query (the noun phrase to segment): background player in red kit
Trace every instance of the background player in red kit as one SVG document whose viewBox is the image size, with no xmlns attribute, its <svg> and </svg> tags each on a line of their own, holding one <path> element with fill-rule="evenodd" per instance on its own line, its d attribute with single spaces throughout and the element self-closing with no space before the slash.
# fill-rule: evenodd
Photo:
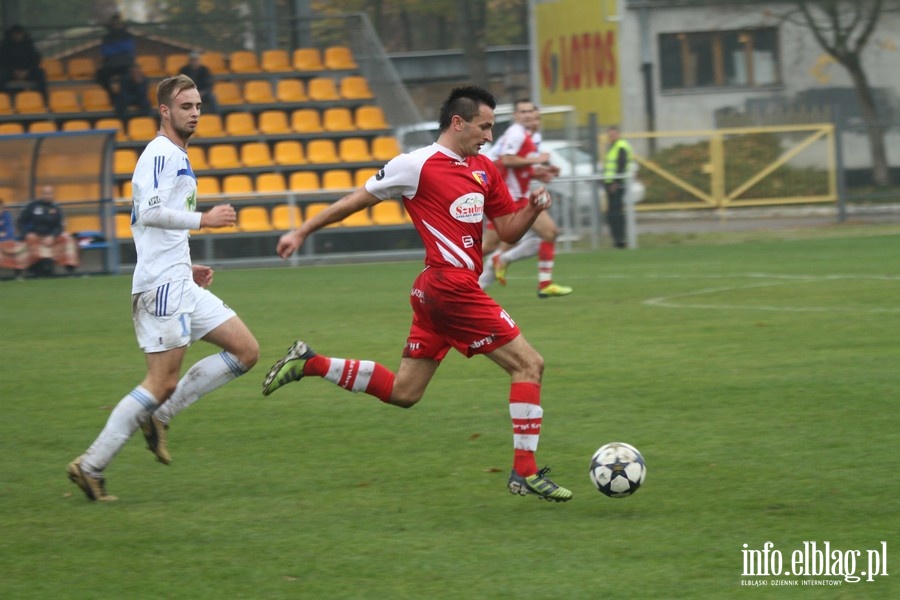
<svg viewBox="0 0 900 600">
<path fill-rule="evenodd" d="M 573 493 L 549 480 L 547 468 L 538 470 L 535 457 L 542 421 L 540 393 L 544 362 L 540 354 L 527 342 L 512 318 L 477 285 L 482 268 L 482 237 L 484 217 L 491 221 L 502 242 L 516 243 L 548 205 L 539 201 L 541 189 L 531 194 L 529 202 L 515 204 L 493 161 L 478 152 L 493 136 L 495 98 L 483 88 L 472 86 L 453 89 L 440 110 L 440 137 L 433 145 L 394 158 L 361 187 L 279 239 L 276 252 L 285 260 L 295 252 L 312 232 L 389 198 L 402 197 L 407 210 L 426 247 L 425 268 L 415 281 L 410 296 L 414 317 L 397 374 L 373 361 L 332 358 L 317 354 L 303 341 L 294 342 L 286 355 L 269 370 L 262 388 L 266 396 L 284 385 L 307 376 L 318 376 L 350 391 L 367 393 L 386 403 L 407 408 L 417 403 L 451 347 L 469 357 L 482 353 L 502 367 L 511 377 L 509 404 L 514 436 L 514 462 L 508 485 L 511 493 L 567 502 Z"/>
</svg>

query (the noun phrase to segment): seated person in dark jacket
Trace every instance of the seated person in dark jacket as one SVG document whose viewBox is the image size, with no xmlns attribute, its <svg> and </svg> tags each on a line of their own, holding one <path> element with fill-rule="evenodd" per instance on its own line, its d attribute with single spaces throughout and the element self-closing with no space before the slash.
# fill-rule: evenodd
<svg viewBox="0 0 900 600">
<path fill-rule="evenodd" d="M 64 265 L 70 274 L 78 265 L 77 246 L 73 237 L 65 232 L 63 211 L 59 204 L 54 201 L 54 189 L 52 185 L 42 185 L 39 197 L 31 201 L 21 212 L 18 219 L 19 232 L 25 243 L 27 251 L 26 266 L 36 275 L 48 275 L 52 274 L 54 264 Z"/>
<path fill-rule="evenodd" d="M 139 65 L 135 64 L 130 67 L 126 75 L 121 80 L 115 79 L 110 83 L 111 89 L 111 98 L 118 117 L 124 121 L 128 118 L 129 108 L 136 107 L 138 116 L 146 116 L 151 114 L 151 106 L 148 95 L 149 91 L 148 80 Z"/>
<path fill-rule="evenodd" d="M 0 89 L 13 93 L 23 89 L 34 89 L 40 92 L 47 103 L 46 82 L 45 72 L 41 66 L 41 54 L 36 48 L 30 36 L 22 26 L 14 25 L 8 29 L 0 46 Z"/>
<path fill-rule="evenodd" d="M 201 64 L 199 52 L 190 52 L 189 63 L 180 69 L 180 73 L 188 76 L 194 81 L 201 96 L 202 110 L 205 113 L 216 113 L 218 110 L 215 94 L 213 92 L 213 77 L 209 68 Z"/>
<path fill-rule="evenodd" d="M 130 66 L 135 63 L 136 50 L 135 41 L 132 35 L 126 28 L 119 14 L 114 14 L 108 22 L 108 32 L 102 39 L 100 47 L 102 58 L 102 63 L 97 73 L 97 80 L 112 96 L 111 85 L 112 80 L 117 77 L 121 78 L 125 76 Z"/>
</svg>

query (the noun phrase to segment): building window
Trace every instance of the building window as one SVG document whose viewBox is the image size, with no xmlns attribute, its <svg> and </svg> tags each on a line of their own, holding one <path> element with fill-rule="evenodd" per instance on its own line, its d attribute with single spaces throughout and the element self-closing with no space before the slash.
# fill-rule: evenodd
<svg viewBox="0 0 900 600">
<path fill-rule="evenodd" d="M 780 83 L 777 35 L 775 27 L 763 29 L 665 34 L 659 36 L 661 82 L 663 90 L 769 86 Z"/>
</svg>

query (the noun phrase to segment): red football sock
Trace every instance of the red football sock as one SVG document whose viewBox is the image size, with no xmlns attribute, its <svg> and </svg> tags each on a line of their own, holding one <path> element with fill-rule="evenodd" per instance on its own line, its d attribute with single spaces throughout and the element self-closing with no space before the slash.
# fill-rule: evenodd
<svg viewBox="0 0 900 600">
<path fill-rule="evenodd" d="M 377 398 L 383 402 L 387 403 L 391 395 L 395 377 L 394 373 L 385 367 L 372 361 L 335 358 L 331 358 L 320 355 L 316 355 L 305 362 L 303 372 L 305 376 L 319 376 L 343 388 L 353 392 L 363 392 Z"/>
<path fill-rule="evenodd" d="M 555 249 L 555 242 L 541 241 L 538 251 L 538 276 L 539 282 L 538 289 L 542 289 L 552 283 L 552 274 L 554 265 Z"/>
<path fill-rule="evenodd" d="M 538 471 L 535 456 L 541 428 L 543 411 L 540 405 L 540 384 L 528 382 L 511 383 L 509 400 L 514 436 L 514 469 L 519 475 L 526 476 L 532 475 Z"/>
</svg>

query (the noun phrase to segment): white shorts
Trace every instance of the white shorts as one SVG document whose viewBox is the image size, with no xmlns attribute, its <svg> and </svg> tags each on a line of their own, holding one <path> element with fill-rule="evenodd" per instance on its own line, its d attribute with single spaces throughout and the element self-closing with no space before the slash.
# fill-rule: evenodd
<svg viewBox="0 0 900 600">
<path fill-rule="evenodd" d="M 164 284 L 155 289 L 132 295 L 134 328 L 139 346 L 144 353 L 160 352 L 186 346 L 203 337 L 236 314 L 233 310 L 211 292 L 197 285 L 192 281 L 184 280 Z"/>
</svg>

